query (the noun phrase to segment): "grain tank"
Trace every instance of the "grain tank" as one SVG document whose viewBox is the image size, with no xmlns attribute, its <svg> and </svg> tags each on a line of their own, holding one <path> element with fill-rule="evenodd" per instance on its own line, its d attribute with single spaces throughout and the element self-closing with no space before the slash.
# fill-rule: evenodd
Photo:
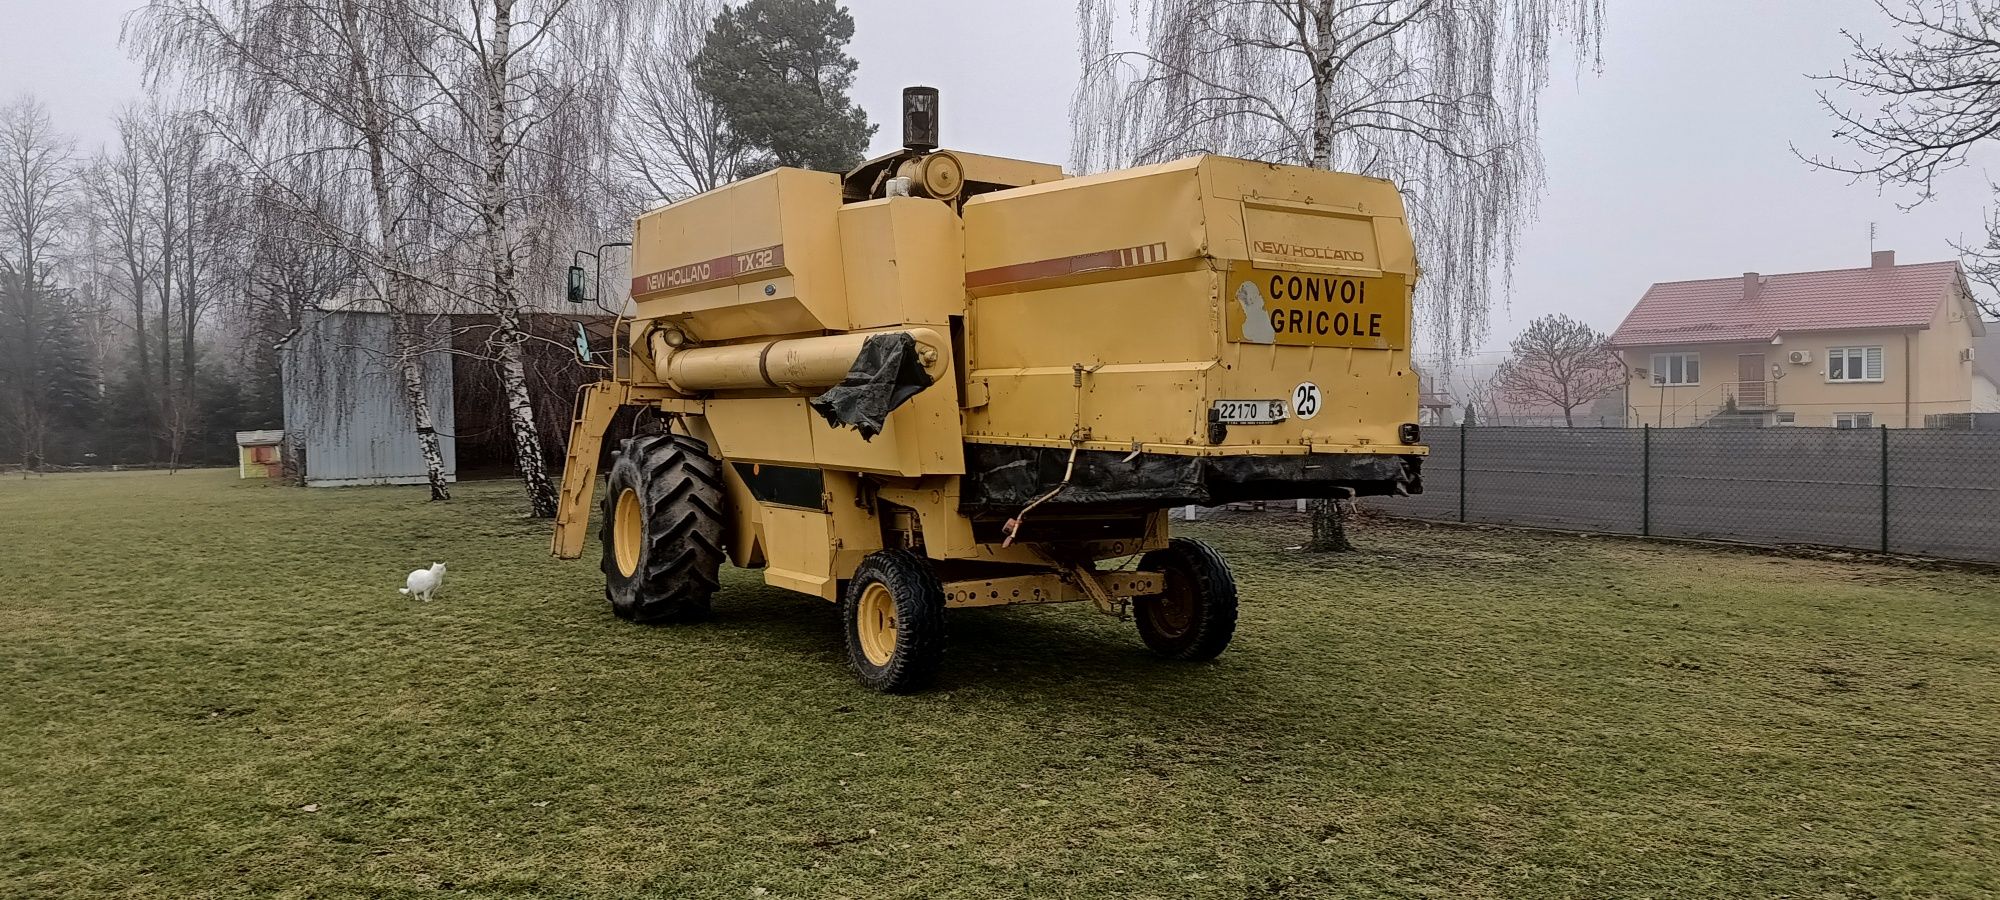
<svg viewBox="0 0 2000 900">
<path fill-rule="evenodd" d="M 637 433 L 620 441 L 603 486 L 601 537 L 607 599 L 618 616 L 646 623 L 693 621 L 706 614 L 722 562 L 761 570 L 765 582 L 839 603 L 849 660 L 862 683 L 885 692 L 921 689 L 942 665 L 946 617 L 953 608 L 1078 601 L 1134 618 L 1144 643 L 1165 657 L 1198 661 L 1219 655 L 1233 636 L 1238 599 L 1230 568 L 1211 546 L 1171 534 L 1169 508 L 1243 501 L 1405 494 L 1421 490 L 1416 378 L 1410 361 L 1411 297 L 1417 271 L 1402 200 L 1393 184 L 1364 177 L 1208 155 L 1084 177 L 1066 177 L 1056 166 L 936 149 L 936 92 L 913 88 L 905 97 L 905 148 L 843 175 L 781 168 L 651 211 L 635 223 L 631 316 L 620 324 L 614 378 L 588 387 L 574 424 L 554 543 L 556 556 L 581 555 L 601 444 L 620 410 L 639 408 Z"/>
</svg>

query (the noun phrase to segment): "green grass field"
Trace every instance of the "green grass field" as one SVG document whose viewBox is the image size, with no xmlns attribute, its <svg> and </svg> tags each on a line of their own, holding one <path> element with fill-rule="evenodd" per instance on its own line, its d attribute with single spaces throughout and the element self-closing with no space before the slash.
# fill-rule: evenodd
<svg viewBox="0 0 2000 900">
<path fill-rule="evenodd" d="M 420 489 L 292 490 L 199 471 L 0 480 L 0 897 L 1075 897 L 1972 897 L 2000 895 L 2000 576 L 1528 533 L 1369 523 L 1351 556 L 1299 554 L 1303 523 L 1263 516 L 1187 529 L 1222 545 L 1236 568 L 1245 606 L 1236 645 L 1215 664 L 1189 667 L 1151 659 L 1133 629 L 1081 606 L 960 613 L 940 689 L 907 699 L 865 694 L 845 672 L 833 608 L 731 571 L 711 624 L 654 630 L 617 622 L 603 604 L 595 563 L 549 560 L 544 524 L 521 519 L 511 483 L 462 484 L 449 504 L 427 504 Z M 405 571 L 436 559 L 452 568 L 438 599 L 426 606 L 395 593 Z"/>
</svg>

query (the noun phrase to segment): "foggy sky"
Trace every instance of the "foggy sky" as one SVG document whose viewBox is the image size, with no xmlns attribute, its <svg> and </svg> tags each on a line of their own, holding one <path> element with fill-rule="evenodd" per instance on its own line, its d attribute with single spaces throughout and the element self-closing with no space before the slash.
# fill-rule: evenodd
<svg viewBox="0 0 2000 900">
<path fill-rule="evenodd" d="M 1538 222 L 1522 244 L 1511 301 L 1493 311 L 1489 347 L 1501 347 L 1527 320 L 1545 312 L 1564 312 L 1609 331 L 1653 281 L 1865 266 L 1870 222 L 1878 223 L 1879 245 L 1907 262 L 1951 259 L 1949 240 L 1980 237 L 1988 174 L 1975 166 L 1947 181 L 1938 199 L 1908 214 L 1897 208 L 1912 199 L 1807 168 L 1789 149 L 1839 152 L 1807 76 L 1837 70 L 1846 55 L 1841 27 L 1886 40 L 1891 38 L 1870 0 L 1612 0 L 1602 75 L 1560 67 L 1545 98 L 1543 140 L 1550 180 Z M 1064 163 L 1068 156 L 1067 111 L 1077 72 L 1073 0 L 847 0 L 858 25 L 851 52 L 861 63 L 854 97 L 879 124 L 877 149 L 895 144 L 900 87 L 921 82 L 942 89 L 944 144 L 970 151 Z M 140 94 L 139 72 L 118 45 L 121 21 L 135 0 L 0 0 L 0 98 L 31 91 L 51 106 L 57 126 L 76 135 L 86 151 L 110 140 L 109 115 Z"/>
</svg>

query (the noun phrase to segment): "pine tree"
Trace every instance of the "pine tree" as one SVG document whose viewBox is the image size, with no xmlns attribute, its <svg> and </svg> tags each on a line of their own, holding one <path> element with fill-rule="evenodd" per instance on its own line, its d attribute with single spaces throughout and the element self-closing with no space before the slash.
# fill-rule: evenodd
<svg viewBox="0 0 2000 900">
<path fill-rule="evenodd" d="M 70 298 L 43 274 L 32 276 L 0 263 L 0 442 L 0 452 L 33 471 L 50 462 L 74 463 L 82 460 L 87 442 L 79 435 L 94 419 L 98 399 L 85 340 Z"/>
<path fill-rule="evenodd" d="M 876 126 L 868 124 L 865 112 L 847 97 L 858 63 L 844 51 L 855 30 L 851 14 L 831 0 L 752 0 L 718 14 L 693 62 L 695 88 L 715 104 L 739 148 L 750 152 L 750 162 L 737 171 L 741 178 L 778 165 L 844 173 L 860 162 Z"/>
</svg>

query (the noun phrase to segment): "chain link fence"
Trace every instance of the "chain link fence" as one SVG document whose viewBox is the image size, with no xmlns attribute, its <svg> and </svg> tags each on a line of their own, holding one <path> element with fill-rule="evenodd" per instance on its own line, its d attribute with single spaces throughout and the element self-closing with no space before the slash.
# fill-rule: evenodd
<svg viewBox="0 0 2000 900">
<path fill-rule="evenodd" d="M 1424 433 L 1432 454 L 1425 463 L 1423 495 L 1370 501 L 1372 510 L 1394 516 L 1651 536 L 1720 539 L 1772 545 L 1805 544 L 2000 564 L 2000 433 L 1901 429 L 1549 428 L 1545 427 L 1428 427 Z"/>
</svg>

